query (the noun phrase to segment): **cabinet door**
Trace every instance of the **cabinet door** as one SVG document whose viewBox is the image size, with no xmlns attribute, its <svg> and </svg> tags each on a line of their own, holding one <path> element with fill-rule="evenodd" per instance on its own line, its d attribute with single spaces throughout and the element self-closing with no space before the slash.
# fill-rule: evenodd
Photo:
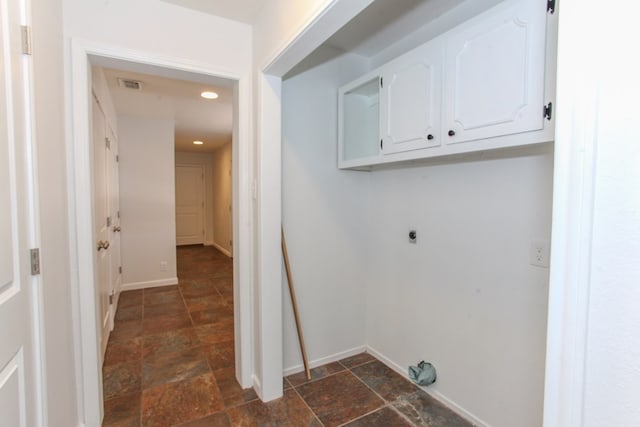
<svg viewBox="0 0 640 427">
<path fill-rule="evenodd" d="M 544 63 L 546 13 L 544 1 L 514 0 L 505 2 L 459 27 L 446 37 L 444 129 L 443 136 L 446 143 L 456 143 L 542 129 L 543 125 Z"/>
<path fill-rule="evenodd" d="M 440 95 L 442 60 L 442 43 L 437 40 L 407 54 L 388 64 L 384 67 L 380 101 L 382 152 L 386 154 L 415 150 L 440 145 L 441 96 Z"/>
</svg>

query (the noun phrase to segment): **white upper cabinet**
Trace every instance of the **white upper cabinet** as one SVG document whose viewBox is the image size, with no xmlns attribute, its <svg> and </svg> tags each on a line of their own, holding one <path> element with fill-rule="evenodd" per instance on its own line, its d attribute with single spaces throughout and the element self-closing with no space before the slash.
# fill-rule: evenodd
<svg viewBox="0 0 640 427">
<path fill-rule="evenodd" d="M 440 145 L 441 107 L 442 43 L 434 42 L 425 45 L 383 66 L 383 77 L 380 98 L 382 153 L 386 154 L 421 149 Z"/>
<path fill-rule="evenodd" d="M 545 33 L 546 11 L 543 1 L 509 1 L 495 7 L 489 11 L 449 32 L 446 38 L 444 112 L 445 143 L 455 143 L 543 129 L 543 120 L 545 53 Z"/>
<path fill-rule="evenodd" d="M 339 168 L 365 168 L 371 165 L 547 142 L 553 139 L 554 121 L 544 108 L 554 99 L 557 20 L 548 17 L 546 0 L 505 0 L 499 4 L 339 89 Z"/>
<path fill-rule="evenodd" d="M 375 72 L 362 77 L 339 89 L 339 104 L 338 155 L 339 167 L 346 168 L 376 163 L 379 155 L 380 146 L 379 125 L 380 121 L 379 98 L 380 76 Z"/>
</svg>

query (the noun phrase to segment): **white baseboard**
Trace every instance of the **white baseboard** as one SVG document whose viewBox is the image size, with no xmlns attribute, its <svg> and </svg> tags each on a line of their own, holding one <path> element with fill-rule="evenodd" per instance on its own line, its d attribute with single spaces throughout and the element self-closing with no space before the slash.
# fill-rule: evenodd
<svg viewBox="0 0 640 427">
<path fill-rule="evenodd" d="M 320 366 L 346 358 L 363 352 L 367 349 L 364 345 L 341 352 L 337 353 L 327 356 L 309 361 L 310 368 L 312 368 Z M 300 372 L 304 370 L 304 364 L 300 364 L 284 369 L 284 376 L 286 376 Z"/>
<path fill-rule="evenodd" d="M 231 259 L 232 255 L 229 250 L 221 246 L 215 242 L 210 242 L 206 244 L 214 247 Z"/>
<path fill-rule="evenodd" d="M 252 381 L 254 390 L 261 400 L 263 400 L 263 394 L 262 389 L 261 382 L 258 377 L 254 374 L 252 374 Z"/>
<path fill-rule="evenodd" d="M 453 401 L 443 394 L 433 389 L 429 389 L 428 387 L 419 387 L 439 402 L 470 422 L 475 426 L 480 427 L 489 427 L 491 426 Z M 378 351 L 367 345 L 366 351 L 381 361 L 386 365 L 404 377 L 409 379 L 407 369 L 397 364 Z"/>
<path fill-rule="evenodd" d="M 157 287 L 173 285 L 177 285 L 179 282 L 177 277 L 174 277 L 166 279 L 160 279 L 156 280 L 139 282 L 125 283 L 121 285 L 121 291 L 135 290 L 140 289 Z"/>
</svg>

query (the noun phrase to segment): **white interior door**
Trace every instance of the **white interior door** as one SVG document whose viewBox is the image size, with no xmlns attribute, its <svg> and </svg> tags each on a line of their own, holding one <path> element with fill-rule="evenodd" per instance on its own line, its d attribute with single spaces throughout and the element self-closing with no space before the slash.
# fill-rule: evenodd
<svg viewBox="0 0 640 427">
<path fill-rule="evenodd" d="M 21 38 L 21 2 L 16 0 L 0 0 L 0 46 L 2 57 L 0 68 L 0 425 L 20 427 L 38 425 L 39 403 L 37 389 L 39 383 L 35 368 L 39 358 L 36 352 L 35 313 L 34 296 L 36 282 L 29 268 L 29 249 L 35 241 L 34 224 L 34 206 L 35 194 L 29 175 L 30 169 L 34 166 L 30 157 L 28 130 L 30 119 L 27 115 L 28 68 L 31 61 L 22 53 Z"/>
<path fill-rule="evenodd" d="M 120 291 L 122 282 L 120 236 L 121 230 L 119 209 L 119 168 L 118 153 L 119 149 L 117 137 L 111 126 L 107 126 L 107 137 L 110 141 L 110 147 L 108 160 L 109 172 L 109 215 L 111 219 L 110 238 L 110 244 L 108 252 L 110 253 L 111 288 L 114 295 L 118 295 Z M 115 304 L 111 304 L 111 324 L 115 315 Z"/>
<path fill-rule="evenodd" d="M 176 237 L 177 245 L 181 245 L 200 244 L 204 243 L 204 170 L 202 166 L 198 165 L 176 165 L 176 186 Z"/>
<path fill-rule="evenodd" d="M 96 284 L 98 299 L 100 326 L 100 341 L 101 355 L 104 356 L 112 321 L 111 315 L 110 298 L 112 291 L 110 264 L 110 252 L 111 222 L 109 208 L 109 172 L 110 142 L 106 135 L 106 127 L 105 116 L 94 96 L 92 105 L 93 148 L 94 210 L 95 241 L 96 245 L 95 257 L 96 275 Z"/>
</svg>

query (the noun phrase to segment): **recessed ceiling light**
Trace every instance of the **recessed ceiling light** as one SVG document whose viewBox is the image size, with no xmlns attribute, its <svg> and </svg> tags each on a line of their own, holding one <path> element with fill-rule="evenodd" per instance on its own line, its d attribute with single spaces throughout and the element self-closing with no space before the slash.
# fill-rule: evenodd
<svg viewBox="0 0 640 427">
<path fill-rule="evenodd" d="M 203 141 L 195 140 L 197 141 L 193 141 L 193 144 L 198 145 L 202 145 L 204 144 Z"/>
<path fill-rule="evenodd" d="M 201 97 L 202 97 L 206 99 L 217 99 L 219 95 L 215 92 L 209 91 L 205 91 L 201 93 Z"/>
</svg>

